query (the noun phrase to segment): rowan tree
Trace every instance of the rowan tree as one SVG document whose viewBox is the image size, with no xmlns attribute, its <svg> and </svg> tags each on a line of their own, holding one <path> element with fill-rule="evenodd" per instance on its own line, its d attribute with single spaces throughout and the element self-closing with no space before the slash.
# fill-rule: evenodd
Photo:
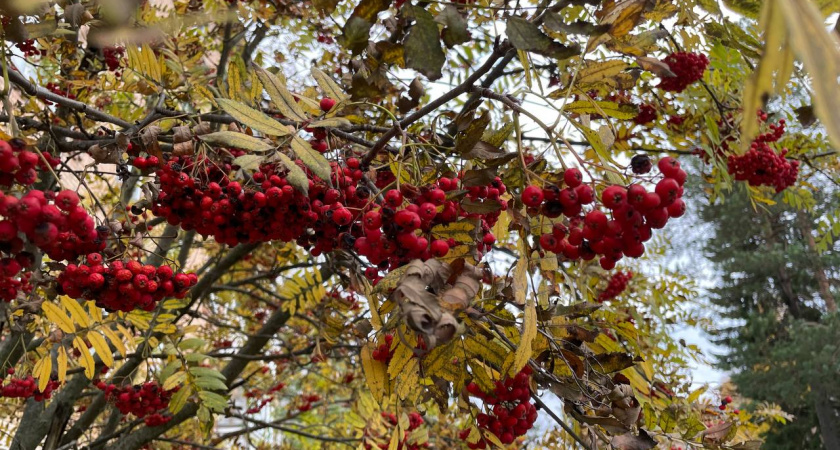
<svg viewBox="0 0 840 450">
<path fill-rule="evenodd" d="M 830 139 L 838 140 L 837 91 L 837 38 L 822 21 L 836 6 L 793 0 L 727 2 L 646 0 L 503 2 L 489 1 L 289 0 L 140 2 L 104 0 L 93 2 L 2 2 L 4 142 L 0 143 L 0 261 L 3 316 L 0 355 L 5 435 L 13 449 L 266 448 L 622 448 L 756 448 L 767 421 L 784 415 L 771 405 L 750 412 L 718 407 L 714 395 L 691 387 L 688 364 L 702 356 L 699 348 L 672 338 L 673 323 L 697 323 L 689 304 L 698 297 L 691 275 L 668 270 L 664 255 L 681 241 L 667 230 L 686 213 L 685 192 L 704 188 L 686 181 L 705 175 L 711 201 L 721 201 L 743 182 L 755 207 L 776 201 L 812 206 L 813 177 L 831 180 L 837 167 Z"/>
</svg>

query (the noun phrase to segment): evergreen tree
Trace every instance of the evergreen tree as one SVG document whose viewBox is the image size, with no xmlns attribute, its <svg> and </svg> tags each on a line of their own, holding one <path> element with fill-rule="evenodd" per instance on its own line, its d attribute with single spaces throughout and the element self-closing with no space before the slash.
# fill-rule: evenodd
<svg viewBox="0 0 840 450">
<path fill-rule="evenodd" d="M 706 255 L 715 265 L 720 275 L 719 286 L 711 290 L 711 301 L 721 311 L 722 323 L 713 333 L 715 340 L 730 350 L 717 361 L 721 368 L 733 373 L 732 380 L 741 394 L 757 402 L 774 402 L 795 416 L 795 420 L 786 424 L 773 424 L 767 434 L 764 449 L 801 449 L 838 448 L 838 413 L 840 405 L 840 386 L 836 383 L 840 370 L 840 320 L 836 311 L 837 288 L 830 283 L 840 270 L 840 254 L 836 251 L 817 253 L 814 241 L 814 230 L 823 218 L 821 210 L 808 212 L 796 210 L 781 202 L 771 206 L 751 204 L 742 192 L 729 197 L 726 203 L 703 206 L 700 216 L 713 227 L 714 233 L 705 246 Z M 837 205 L 837 199 L 826 198 L 816 202 L 828 210 Z"/>
</svg>

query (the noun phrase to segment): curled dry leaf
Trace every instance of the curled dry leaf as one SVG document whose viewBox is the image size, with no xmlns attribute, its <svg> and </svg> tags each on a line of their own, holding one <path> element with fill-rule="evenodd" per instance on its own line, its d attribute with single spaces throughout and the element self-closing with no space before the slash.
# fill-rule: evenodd
<svg viewBox="0 0 840 450">
<path fill-rule="evenodd" d="M 172 132 L 173 130 L 173 139 L 176 144 L 186 142 L 192 140 L 192 132 L 188 126 L 179 126 L 177 127 L 173 127 Z"/>
<path fill-rule="evenodd" d="M 88 149 L 89 155 L 94 159 L 96 163 L 110 163 L 115 164 L 119 163 L 119 159 L 120 155 L 115 148 L 106 146 L 107 147 L 103 147 L 97 144 L 92 146 Z"/>
<path fill-rule="evenodd" d="M 465 264 L 452 285 L 448 285 L 447 281 L 453 273 L 453 267 L 445 263 L 433 259 L 425 262 L 415 260 L 411 262 L 390 297 L 399 305 L 406 324 L 413 330 L 423 335 L 428 350 L 450 341 L 462 330 L 463 326 L 454 315 L 458 311 L 466 309 L 479 290 L 481 274 L 474 266 Z"/>
<path fill-rule="evenodd" d="M 607 395 L 612 402 L 612 414 L 627 427 L 630 427 L 637 422 L 641 411 L 641 405 L 633 394 L 633 388 L 629 385 L 623 384 L 619 384 Z"/>
<path fill-rule="evenodd" d="M 173 145 L 173 155 L 178 156 L 189 156 L 194 154 L 194 144 L 192 140 L 184 142 L 177 143 Z"/>
<path fill-rule="evenodd" d="M 199 136 L 207 134 L 211 132 L 212 128 L 209 122 L 201 122 L 192 128 L 192 131 L 195 136 Z"/>
<path fill-rule="evenodd" d="M 162 153 L 157 138 L 161 131 L 161 128 L 157 126 L 149 126 L 140 132 L 140 140 L 146 152 L 150 155 L 157 156 L 158 158 L 162 158 Z"/>
<path fill-rule="evenodd" d="M 663 78 L 674 77 L 677 75 L 672 72 L 667 64 L 660 60 L 652 57 L 640 56 L 635 59 L 636 61 L 641 68 Z"/>
</svg>

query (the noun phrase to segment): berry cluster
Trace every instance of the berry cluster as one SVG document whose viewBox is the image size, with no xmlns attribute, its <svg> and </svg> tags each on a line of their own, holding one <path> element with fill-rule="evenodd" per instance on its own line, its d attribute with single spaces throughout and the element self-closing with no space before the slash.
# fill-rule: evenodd
<svg viewBox="0 0 840 450">
<path fill-rule="evenodd" d="M 456 241 L 432 238 L 431 227 L 465 218 L 480 222 L 478 250 L 485 251 L 496 241 L 490 230 L 507 204 L 499 198 L 507 189 L 498 177 L 486 186 L 463 186 L 458 178 L 442 178 L 435 184 L 417 187 L 403 183 L 400 188 L 385 191 L 383 205 L 374 204 L 372 191 L 361 181 L 363 175 L 358 158 L 347 158 L 343 166 L 331 162 L 332 174 L 328 183 L 313 175 L 298 161 L 308 178 L 308 195 L 293 187 L 286 178 L 286 168 L 273 163 L 264 163 L 245 185 L 230 178 L 235 167 L 229 162 L 211 162 L 203 157 L 196 159 L 175 157 L 157 171 L 161 191 L 152 209 L 153 213 L 188 230 L 193 229 L 203 236 L 213 235 L 217 241 L 231 245 L 243 242 L 278 240 L 295 241 L 316 256 L 339 248 L 353 248 L 377 267 L 371 267 L 367 275 L 375 281 L 379 271 L 395 268 L 417 258 L 426 259 L 445 256 Z M 447 192 L 462 190 L 471 208 L 462 208 L 459 199 L 447 199 Z M 385 187 L 394 179 L 389 169 L 388 174 L 377 178 L 377 185 Z"/>
<path fill-rule="evenodd" d="M 528 213 L 532 215 L 540 214 L 549 219 L 555 219 L 563 215 L 569 218 L 568 225 L 561 222 L 555 222 L 550 233 L 541 234 L 539 240 L 540 247 L 544 250 L 563 255 L 568 260 L 590 260 L 599 255 L 602 268 L 610 271 L 623 256 L 637 258 L 643 255 L 645 250 L 644 243 L 652 237 L 652 229 L 662 229 L 669 219 L 683 216 L 686 204 L 682 201 L 683 185 L 687 176 L 676 159 L 665 157 L 658 162 L 659 171 L 666 177 L 657 183 L 653 192 L 648 192 L 644 186 L 637 184 L 628 186 L 612 185 L 601 191 L 601 204 L 596 204 L 589 212 L 583 213 L 583 206 L 595 203 L 595 192 L 590 186 L 582 183 L 582 173 L 576 168 L 567 169 L 564 174 L 565 190 L 553 185 L 542 188 L 532 185 L 525 188 L 521 195 L 521 200 L 528 208 Z"/>
<path fill-rule="evenodd" d="M 274 400 L 274 393 L 279 391 L 286 387 L 284 383 L 280 382 L 266 391 L 254 388 L 245 392 L 244 396 L 249 399 L 256 399 L 256 403 L 246 410 L 246 414 L 254 414 L 262 410 L 265 406 L 265 405 Z"/>
<path fill-rule="evenodd" d="M 36 182 L 38 178 L 38 174 L 37 170 L 47 170 L 47 164 L 34 152 L 30 152 L 25 149 L 25 142 L 19 139 L 13 139 L 8 142 L 0 140 L 0 186 L 6 187 L 10 187 L 15 184 L 26 186 L 31 185 Z M 55 167 L 60 161 L 54 158 L 50 155 L 45 153 L 44 157 L 49 163 L 51 167 Z"/>
<path fill-rule="evenodd" d="M 13 398 L 32 398 L 38 402 L 51 398 L 52 393 L 59 385 L 58 380 L 50 380 L 43 392 L 38 388 L 38 384 L 33 377 L 30 375 L 24 378 L 11 378 L 8 383 L 0 387 L 0 397 Z"/>
<path fill-rule="evenodd" d="M 533 425 L 538 415 L 536 408 L 530 401 L 531 392 L 530 387 L 530 376 L 532 372 L 530 367 L 526 366 L 513 378 L 508 377 L 503 381 L 496 381 L 495 389 L 491 392 L 485 392 L 474 382 L 469 383 L 466 388 L 470 394 L 482 400 L 489 413 L 479 413 L 476 418 L 479 429 L 488 431 L 496 436 L 504 444 L 511 444 L 516 437 L 524 435 Z M 467 445 L 472 449 L 485 449 L 488 441 L 483 437 L 476 443 Z M 465 441 L 469 435 L 470 429 L 460 431 L 459 437 Z"/>
<path fill-rule="evenodd" d="M 32 292 L 33 286 L 29 283 L 32 273 L 25 270 L 32 266 L 33 258 L 31 254 L 26 252 L 21 252 L 12 257 L 7 257 L 0 259 L 0 298 L 7 303 L 16 298 L 19 292 L 27 294 Z M 8 221 L 2 221 L 0 225 L 1 227 Z"/>
<path fill-rule="evenodd" d="M 0 198 L 0 214 L 9 220 L 0 221 L 0 246 L 18 250 L 10 253 L 17 253 L 23 246 L 22 240 L 17 236 L 18 232 L 23 232 L 27 239 L 38 247 L 54 260 L 72 260 L 83 254 L 104 250 L 109 232 L 107 227 L 96 227 L 94 220 L 79 203 L 80 199 L 74 191 L 66 190 L 57 193 L 32 190 L 19 199 L 11 194 Z"/>
<path fill-rule="evenodd" d="M 46 54 L 46 50 L 42 50 L 37 48 L 35 39 L 28 39 L 23 41 L 22 41 L 15 44 L 18 49 L 22 52 L 25 58 L 28 58 L 34 56 L 42 56 Z"/>
<path fill-rule="evenodd" d="M 187 157 L 174 157 L 157 171 L 161 191 L 152 209 L 155 215 L 164 217 L 172 224 L 179 224 L 186 230 L 194 230 L 204 236 L 213 236 L 217 241 L 231 245 L 247 242 L 278 240 L 286 242 L 296 240 L 317 224 L 321 216 L 323 201 L 313 205 L 318 196 L 325 197 L 328 190 L 332 206 L 336 204 L 341 193 L 335 192 L 321 179 L 309 179 L 310 197 L 290 185 L 279 167 L 272 164 L 264 164 L 252 177 L 253 184 L 244 187 L 229 176 L 234 168 L 229 162 L 212 162 L 201 157 L 197 160 Z M 349 210 L 340 205 L 335 210 L 330 209 L 329 217 L 336 222 L 350 222 L 352 215 Z M 362 175 L 360 169 L 357 175 L 359 180 Z"/>
<path fill-rule="evenodd" d="M 46 89 L 57 95 L 65 97 L 72 100 L 76 100 L 76 95 L 70 92 L 69 88 L 63 89 L 60 85 L 50 82 L 45 85 Z M 45 101 L 46 104 L 50 105 L 53 103 L 45 100 Z"/>
<path fill-rule="evenodd" d="M 721 403 L 719 406 L 719 410 L 723 411 L 727 409 L 728 404 L 732 403 L 733 400 L 731 396 L 727 396 L 721 399 Z"/>
<path fill-rule="evenodd" d="M 643 125 L 649 124 L 657 119 L 657 110 L 653 105 L 645 103 L 639 106 L 639 113 L 635 116 L 633 120 L 636 124 Z"/>
<path fill-rule="evenodd" d="M 658 87 L 666 91 L 675 92 L 682 92 L 689 85 L 701 79 L 709 63 L 708 59 L 705 55 L 686 52 L 677 52 L 669 55 L 663 60 L 669 67 L 669 68 L 676 76 L 662 78 Z"/>
<path fill-rule="evenodd" d="M 397 448 L 400 450 L 418 450 L 421 448 L 427 448 L 430 444 L 409 443 L 409 437 L 410 433 L 420 427 L 425 422 L 420 414 L 416 412 L 412 412 L 408 414 L 409 424 L 408 428 L 404 432 L 403 439 L 399 440 Z M 371 450 L 374 445 L 368 442 L 369 439 L 386 440 L 376 445 L 378 449 L 385 450 L 389 448 L 389 442 L 388 437 L 391 433 L 383 433 L 385 436 L 375 435 L 372 434 L 373 430 L 370 428 L 366 428 L 363 438 L 364 446 L 365 450 Z M 384 419 L 387 428 L 392 430 L 399 422 L 398 418 L 394 413 L 386 412 L 382 412 L 380 416 Z"/>
<path fill-rule="evenodd" d="M 105 265 L 101 253 L 92 253 L 87 255 L 85 264 L 69 264 L 58 278 L 58 286 L 64 294 L 74 298 L 82 298 L 96 301 L 97 305 L 110 311 L 123 311 L 128 312 L 138 308 L 148 311 L 153 310 L 158 302 L 167 297 L 183 298 L 191 287 L 197 283 L 196 274 L 174 273 L 172 267 L 145 265 L 136 260 L 122 261 L 112 261 Z"/>
<path fill-rule="evenodd" d="M 105 47 L 103 50 L 104 63 L 109 71 L 117 71 L 120 67 L 121 60 L 125 54 L 125 48 L 121 47 Z M 116 76 L 121 76 L 118 72 Z"/>
<path fill-rule="evenodd" d="M 728 171 L 737 181 L 746 181 L 752 186 L 772 186 L 777 193 L 796 183 L 799 167 L 799 161 L 791 161 L 785 158 L 788 150 L 784 147 L 779 154 L 775 152 L 769 143 L 776 142 L 781 138 L 785 130 L 785 120 L 783 119 L 776 124 L 769 125 L 770 131 L 759 135 L 751 144 L 750 149 L 744 154 L 739 156 L 733 155 L 728 158 Z M 766 121 L 766 113 L 762 116 Z"/>
<path fill-rule="evenodd" d="M 628 283 L 633 277 L 633 273 L 629 271 L 625 272 L 618 271 L 612 275 L 605 290 L 598 295 L 597 302 L 603 302 L 614 299 L 624 291 L 627 287 Z"/>
<path fill-rule="evenodd" d="M 300 398 L 301 403 L 299 404 L 297 408 L 299 412 L 305 412 L 311 410 L 313 403 L 321 400 L 321 397 L 317 394 L 310 394 L 308 395 L 302 395 Z"/>
<path fill-rule="evenodd" d="M 168 407 L 172 395 L 179 390 L 179 386 L 169 391 L 163 390 L 157 382 L 147 382 L 141 385 L 127 386 L 121 386 L 99 382 L 97 387 L 104 392 L 107 400 L 113 402 L 115 407 L 125 416 L 130 413 L 137 417 L 144 419 L 145 424 L 151 427 L 163 425 L 169 421 L 171 417 L 160 412 Z"/>
<path fill-rule="evenodd" d="M 158 157 L 152 155 L 147 157 L 139 156 L 132 159 L 132 165 L 136 167 L 142 171 L 149 169 L 157 169 L 160 165 L 160 161 Z"/>
<path fill-rule="evenodd" d="M 507 202 L 499 197 L 507 191 L 504 184 L 498 176 L 488 184 L 480 186 L 464 186 L 460 179 L 443 177 L 434 184 L 417 188 L 403 183 L 399 190 L 388 190 L 384 196 L 384 203 L 365 213 L 362 222 L 363 231 L 356 236 L 354 247 L 356 251 L 382 270 L 392 269 L 418 258 L 423 260 L 446 256 L 451 248 L 458 245 L 453 239 L 434 239 L 432 231 L 433 226 L 450 224 L 461 218 L 475 221 L 480 224 L 476 237 L 478 252 L 488 251 L 495 242 L 495 237 L 490 231 L 502 211 L 507 209 Z M 468 209 L 460 200 L 448 198 L 448 193 L 460 190 L 466 191 L 464 201 L 471 205 Z M 367 276 L 376 282 L 378 277 L 376 268 L 369 268 Z"/>
<path fill-rule="evenodd" d="M 384 337 L 384 342 L 379 345 L 376 349 L 374 349 L 371 356 L 374 360 L 379 361 L 385 364 L 389 364 L 395 352 L 391 349 L 393 340 L 393 335 L 387 334 Z"/>
</svg>

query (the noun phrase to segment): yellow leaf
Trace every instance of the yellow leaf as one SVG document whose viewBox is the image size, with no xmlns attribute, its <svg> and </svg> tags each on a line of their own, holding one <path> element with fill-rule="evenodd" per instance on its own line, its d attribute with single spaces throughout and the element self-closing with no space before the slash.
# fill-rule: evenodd
<svg viewBox="0 0 840 450">
<path fill-rule="evenodd" d="M 257 67 L 256 72 L 262 84 L 272 101 L 280 112 L 287 118 L 298 122 L 302 122 L 308 119 L 301 107 L 297 103 L 293 95 L 288 91 L 284 77 L 275 75 L 261 68 Z"/>
<path fill-rule="evenodd" d="M 124 343 L 115 332 L 111 329 L 107 327 L 102 327 L 99 331 L 103 333 L 107 337 L 111 343 L 123 357 L 127 356 L 127 351 Z"/>
<path fill-rule="evenodd" d="M 464 346 L 469 354 L 497 367 L 501 366 L 507 354 L 507 350 L 499 344 L 480 335 L 468 336 L 464 341 Z"/>
<path fill-rule="evenodd" d="M 391 380 L 396 379 L 401 373 L 414 355 L 412 347 L 417 344 L 413 340 L 413 336 L 409 334 L 410 335 L 406 335 L 406 343 L 399 339 L 394 339 L 394 345 L 396 345 L 393 356 L 388 365 L 388 372 Z"/>
<path fill-rule="evenodd" d="M 169 406 L 169 410 L 174 414 L 176 414 L 185 406 L 186 402 L 192 393 L 192 386 L 188 384 L 181 386 L 181 389 L 172 396 Z"/>
<path fill-rule="evenodd" d="M 349 96 L 345 94 L 339 85 L 328 75 L 322 71 L 314 67 L 311 71 L 313 77 L 323 92 L 326 96 L 335 100 L 340 103 L 340 102 L 349 98 Z"/>
<path fill-rule="evenodd" d="M 587 65 L 585 68 L 581 69 L 576 79 L 576 84 L 590 84 L 599 82 L 603 80 L 617 75 L 627 68 L 628 64 L 626 62 L 619 60 L 610 60 Z"/>
<path fill-rule="evenodd" d="M 82 338 L 78 336 L 76 336 L 73 341 L 73 346 L 81 353 L 80 359 L 80 363 L 84 368 L 85 375 L 90 379 L 94 378 L 95 372 L 95 362 L 87 347 L 87 346 Z"/>
<path fill-rule="evenodd" d="M 57 351 L 57 362 L 58 366 L 57 371 L 58 381 L 63 384 L 66 380 L 66 375 L 68 367 L 68 356 L 64 347 L 60 346 Z"/>
<path fill-rule="evenodd" d="M 236 120 L 253 129 L 272 136 L 289 136 L 292 132 L 289 126 L 283 124 L 273 119 L 264 113 L 238 102 L 227 99 L 217 98 L 216 101 L 223 110 L 232 116 Z"/>
<path fill-rule="evenodd" d="M 87 334 L 88 339 L 99 357 L 108 368 L 113 367 L 114 363 L 114 358 L 110 348 L 107 342 L 103 336 L 95 331 L 92 331 Z"/>
<path fill-rule="evenodd" d="M 241 92 L 242 90 L 241 79 L 241 75 L 239 71 L 239 66 L 232 60 L 228 66 L 228 95 L 230 99 L 238 100 L 242 100 Z"/>
<path fill-rule="evenodd" d="M 89 312 L 93 322 L 98 323 L 103 322 L 102 310 L 96 305 L 94 301 L 85 301 L 85 306 Z"/>
<path fill-rule="evenodd" d="M 295 154 L 303 163 L 307 167 L 317 176 L 323 180 L 330 181 L 331 168 L 328 160 L 321 154 L 312 148 L 311 144 L 295 134 L 291 142 L 291 147 Z"/>
<path fill-rule="evenodd" d="M 388 379 L 385 364 L 372 358 L 372 344 L 368 344 L 363 347 L 361 351 L 361 357 L 362 367 L 365 375 L 366 383 L 376 401 L 379 402 L 383 399 L 386 393 L 388 385 Z"/>
<path fill-rule="evenodd" d="M 794 50 L 811 77 L 810 83 L 814 91 L 814 108 L 835 148 L 840 145 L 840 116 L 836 113 L 840 107 L 840 94 L 838 94 L 838 79 L 840 75 L 840 39 L 835 28 L 830 31 L 825 27 L 821 14 L 810 1 L 803 0 L 778 0 L 784 10 L 782 14 L 788 23 L 789 38 Z M 782 67 L 786 72 L 780 73 L 779 78 L 789 75 L 789 67 Z M 784 64 L 791 63 L 793 59 L 787 59 Z"/>
<path fill-rule="evenodd" d="M 73 333 L 76 331 L 74 323 L 64 310 L 56 305 L 45 300 L 42 304 L 42 309 L 46 317 L 49 321 L 54 323 L 63 331 L 68 334 Z"/>
<path fill-rule="evenodd" d="M 397 380 L 396 387 L 396 393 L 400 399 L 404 399 L 408 398 L 412 390 L 419 387 L 419 362 L 417 358 L 411 358 L 404 367 Z"/>
<path fill-rule="evenodd" d="M 172 376 L 168 377 L 162 387 L 166 391 L 173 389 L 177 386 L 182 385 L 186 378 L 186 372 L 181 371 L 173 374 Z"/>
<path fill-rule="evenodd" d="M 531 297 L 527 298 L 524 314 L 524 321 L 522 329 L 520 342 L 516 350 L 514 363 L 509 373 L 513 374 L 519 372 L 528 362 L 531 357 L 532 349 L 532 343 L 537 334 L 537 317 L 535 300 Z"/>
<path fill-rule="evenodd" d="M 443 224 L 434 226 L 431 231 L 433 236 L 438 239 L 446 240 L 451 238 L 460 243 L 470 243 L 475 242 L 475 232 L 477 227 L 475 221 L 459 221 L 448 224 Z"/>
<path fill-rule="evenodd" d="M 86 328 L 90 327 L 92 320 L 78 301 L 66 296 L 61 296 L 60 301 L 63 307 L 71 313 L 73 318 L 81 327 Z"/>
<path fill-rule="evenodd" d="M 753 139 L 758 133 L 758 121 L 755 116 L 758 109 L 763 108 L 765 102 L 774 91 L 774 74 L 778 72 L 785 72 L 789 69 L 780 66 L 788 59 L 784 57 L 785 51 L 780 49 L 787 46 L 787 35 L 788 31 L 785 22 L 784 11 L 778 7 L 779 1 L 766 1 L 762 10 L 760 23 L 765 31 L 764 36 L 765 45 L 762 57 L 750 79 L 745 86 L 743 101 L 744 118 L 741 122 L 741 144 L 739 153 L 744 153 L 749 147 Z"/>
<path fill-rule="evenodd" d="M 595 114 L 602 115 L 622 120 L 628 120 L 637 116 L 638 112 L 635 106 L 628 104 L 620 105 L 614 102 L 604 101 L 597 101 L 593 99 L 576 101 L 566 104 L 563 110 L 575 114 Z"/>
<path fill-rule="evenodd" d="M 38 364 L 38 389 L 42 392 L 44 392 L 50 380 L 52 369 L 52 361 L 51 354 L 48 353 Z"/>
</svg>

